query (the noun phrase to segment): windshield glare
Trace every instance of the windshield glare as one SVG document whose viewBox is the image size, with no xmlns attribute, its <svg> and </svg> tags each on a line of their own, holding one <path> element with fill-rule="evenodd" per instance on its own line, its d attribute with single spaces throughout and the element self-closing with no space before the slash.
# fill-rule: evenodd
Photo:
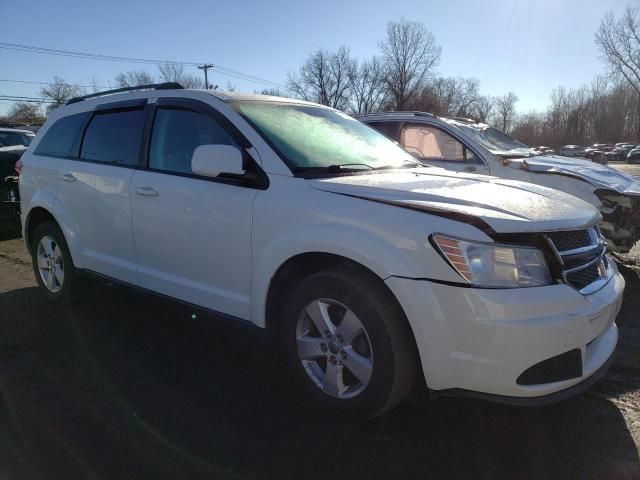
<svg viewBox="0 0 640 480">
<path fill-rule="evenodd" d="M 511 154 L 519 156 L 532 156 L 536 154 L 531 148 L 508 135 L 494 128 L 490 127 L 481 130 L 467 125 L 455 125 L 463 130 L 482 145 L 493 153 L 502 154 Z"/>
<path fill-rule="evenodd" d="M 325 168 L 331 166 L 343 166 L 352 169 L 369 169 L 401 167 L 417 163 L 414 157 L 382 134 L 347 115 L 331 109 L 307 105 L 265 102 L 240 101 L 235 104 L 236 109 L 276 148 L 290 168 L 294 170 L 309 168 Z"/>
</svg>

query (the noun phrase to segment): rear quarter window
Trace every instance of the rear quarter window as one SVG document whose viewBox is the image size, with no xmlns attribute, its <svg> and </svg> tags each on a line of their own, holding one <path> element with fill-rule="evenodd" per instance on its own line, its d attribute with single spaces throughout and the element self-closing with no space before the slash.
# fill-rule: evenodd
<svg viewBox="0 0 640 480">
<path fill-rule="evenodd" d="M 79 114 L 71 115 L 59 119 L 48 129 L 39 143 L 34 153 L 37 155 L 64 157 L 68 156 L 77 137 L 89 114 L 89 112 Z"/>
</svg>

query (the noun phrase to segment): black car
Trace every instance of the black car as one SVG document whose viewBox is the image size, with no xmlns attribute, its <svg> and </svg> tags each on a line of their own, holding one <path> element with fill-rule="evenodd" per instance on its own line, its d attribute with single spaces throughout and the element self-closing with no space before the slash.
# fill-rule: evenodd
<svg viewBox="0 0 640 480">
<path fill-rule="evenodd" d="M 610 151 L 605 153 L 605 155 L 609 161 L 625 161 L 629 152 L 637 145 L 630 143 L 624 143 L 622 144 L 616 144 L 615 148 Z"/>
<path fill-rule="evenodd" d="M 18 179 L 18 175 L 15 167 L 17 162 L 26 149 L 20 149 L 0 150 L 0 233 L 11 232 L 16 232 L 20 230 L 20 219 Z"/>
<path fill-rule="evenodd" d="M 638 146 L 629 151 L 628 156 L 627 154 L 626 162 L 630 164 L 636 163 L 640 163 L 640 146 Z"/>
<path fill-rule="evenodd" d="M 614 149 L 614 145 L 610 144 L 601 144 L 595 144 L 590 147 L 586 148 L 584 153 L 584 157 L 598 163 L 607 164 L 607 159 L 604 154 Z"/>
</svg>

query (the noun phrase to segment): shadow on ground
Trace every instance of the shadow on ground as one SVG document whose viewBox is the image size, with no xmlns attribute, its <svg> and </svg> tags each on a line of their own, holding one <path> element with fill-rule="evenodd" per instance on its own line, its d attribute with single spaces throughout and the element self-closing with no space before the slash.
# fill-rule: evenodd
<svg viewBox="0 0 640 480">
<path fill-rule="evenodd" d="M 51 307 L 43 302 L 36 288 L 23 288 L 0 296 L 0 478 L 190 478 L 213 478 L 235 476 L 247 478 L 544 478 L 631 479 L 640 476 L 637 448 L 617 407 L 595 391 L 555 406 L 537 409 L 508 408 L 469 400 L 446 399 L 408 402 L 381 418 L 363 424 L 331 417 L 309 405 L 295 391 L 271 341 L 254 331 L 161 299 L 99 283 L 82 304 Z M 629 309 L 621 322 L 623 336 L 628 325 L 636 314 Z M 637 342 L 628 346 L 637 360 Z"/>
</svg>

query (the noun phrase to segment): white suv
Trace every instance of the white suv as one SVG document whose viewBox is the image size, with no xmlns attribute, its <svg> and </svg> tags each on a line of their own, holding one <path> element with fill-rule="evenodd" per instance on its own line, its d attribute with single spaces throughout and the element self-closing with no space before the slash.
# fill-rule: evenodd
<svg viewBox="0 0 640 480">
<path fill-rule="evenodd" d="M 382 413 L 402 401 L 421 374 L 432 393 L 479 396 L 501 402 L 535 404 L 556 401 L 586 388 L 605 372 L 617 343 L 616 319 L 625 282 L 612 262 L 608 262 L 597 224 L 600 214 L 589 204 L 564 193 L 529 184 L 421 166 L 406 151 L 371 128 L 338 111 L 318 105 L 281 98 L 180 89 L 175 85 L 161 85 L 116 95 L 82 97 L 53 112 L 24 156 L 20 179 L 23 233 L 42 292 L 53 301 L 69 297 L 82 273 L 92 273 L 170 297 L 267 329 L 280 337 L 292 372 L 312 398 L 334 411 L 368 417 Z"/>
</svg>

